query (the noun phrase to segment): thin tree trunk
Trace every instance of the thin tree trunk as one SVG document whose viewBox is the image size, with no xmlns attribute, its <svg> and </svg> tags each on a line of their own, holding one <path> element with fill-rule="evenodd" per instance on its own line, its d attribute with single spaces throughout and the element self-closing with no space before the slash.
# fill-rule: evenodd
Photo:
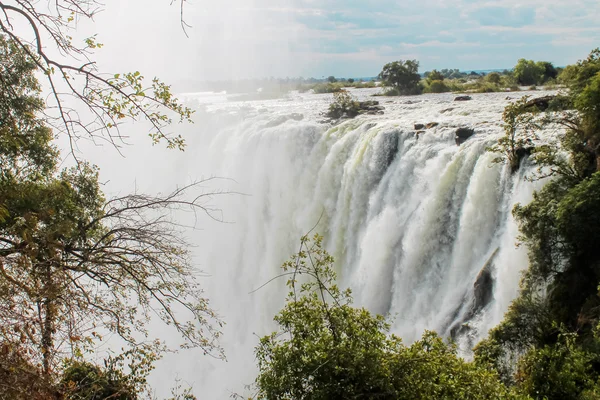
<svg viewBox="0 0 600 400">
<path fill-rule="evenodd" d="M 54 297 L 55 297 L 51 263 L 46 263 L 44 290 L 44 298 L 42 302 L 43 319 L 42 324 L 42 336 L 41 343 L 43 359 L 43 371 L 44 375 L 48 375 L 51 373 L 52 361 L 54 350 L 54 343 L 53 339 L 55 319 L 56 317 L 55 312 Z"/>
</svg>

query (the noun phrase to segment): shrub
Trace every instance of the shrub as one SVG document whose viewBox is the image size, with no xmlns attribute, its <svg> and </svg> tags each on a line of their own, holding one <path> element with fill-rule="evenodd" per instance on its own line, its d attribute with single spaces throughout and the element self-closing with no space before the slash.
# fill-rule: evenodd
<svg viewBox="0 0 600 400">
<path fill-rule="evenodd" d="M 349 118 L 353 118 L 359 114 L 360 109 L 360 105 L 358 101 L 356 101 L 350 93 L 344 90 L 334 93 L 334 101 L 330 104 L 329 109 L 326 115 L 333 119 Z"/>
<path fill-rule="evenodd" d="M 339 92 L 343 90 L 343 84 L 339 83 L 322 83 L 314 86 L 313 89 L 314 93 L 318 94 L 333 93 Z"/>
<path fill-rule="evenodd" d="M 407 347 L 397 336 L 389 334 L 390 325 L 383 316 L 371 314 L 368 310 L 352 306 L 351 291 L 338 289 L 332 258 L 322 247 L 322 237 L 315 235 L 314 239 L 303 238 L 299 253 L 284 265 L 284 272 L 291 277 L 287 283 L 290 290 L 285 307 L 274 317 L 279 330 L 262 338 L 256 350 L 259 372 L 256 382 L 258 399 L 379 399 L 384 400 L 407 399 L 421 400 L 430 399 L 461 400 L 490 399 L 515 399 L 519 398 L 498 380 L 497 374 L 460 358 L 454 345 L 446 344 L 436 333 L 426 332 L 422 339 Z M 303 277 L 301 282 L 296 281 L 296 277 Z"/>
<path fill-rule="evenodd" d="M 433 93 L 442 93 L 451 91 L 449 87 L 441 80 L 434 80 L 430 82 L 429 83 L 428 87 L 426 87 L 426 92 Z"/>
<path fill-rule="evenodd" d="M 497 72 L 492 72 L 486 76 L 485 79 L 488 82 L 495 85 L 499 85 L 500 84 L 502 80 L 502 76 Z"/>
</svg>

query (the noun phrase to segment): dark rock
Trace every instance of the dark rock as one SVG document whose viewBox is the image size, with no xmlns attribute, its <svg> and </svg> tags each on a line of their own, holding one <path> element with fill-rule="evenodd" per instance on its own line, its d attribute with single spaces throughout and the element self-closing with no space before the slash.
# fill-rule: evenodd
<svg viewBox="0 0 600 400">
<path fill-rule="evenodd" d="M 455 134 L 455 138 L 456 144 L 460 146 L 462 144 L 468 139 L 475 134 L 475 130 L 471 128 L 461 127 L 456 130 Z"/>
<path fill-rule="evenodd" d="M 494 261 L 499 252 L 500 248 L 497 248 L 487 261 L 477 276 L 473 286 L 473 299 L 468 309 L 458 322 L 454 323 L 450 328 L 450 336 L 454 338 L 467 332 L 471 329 L 468 323 L 490 304 L 493 299 L 493 291 L 495 283 L 493 277 Z M 453 321 L 457 318 L 463 309 L 462 306 L 453 313 Z M 467 301 L 466 298 L 462 300 Z"/>
<path fill-rule="evenodd" d="M 380 101 L 370 100 L 368 101 L 359 102 L 361 108 L 365 108 L 369 107 L 378 106 Z"/>
<path fill-rule="evenodd" d="M 534 146 L 529 146 L 527 147 L 518 147 L 515 152 L 516 155 L 519 162 L 524 158 L 530 156 L 535 148 Z"/>
<path fill-rule="evenodd" d="M 486 307 L 493 299 L 493 289 L 494 285 L 493 272 L 493 261 L 499 251 L 499 247 L 488 260 L 476 278 L 474 285 L 474 300 L 472 310 L 473 314 L 476 314 Z"/>
<path fill-rule="evenodd" d="M 439 125 L 439 123 L 435 122 L 431 122 L 426 124 L 426 128 L 429 129 L 433 128 Z"/>
<path fill-rule="evenodd" d="M 535 107 L 540 111 L 545 111 L 549 108 L 551 103 L 556 97 L 557 96 L 542 96 L 544 97 L 534 98 L 530 100 L 526 103 L 525 108 L 531 108 Z"/>
<path fill-rule="evenodd" d="M 456 97 L 455 97 L 454 101 L 468 101 L 472 100 L 472 97 L 470 96 L 458 96 Z"/>
<path fill-rule="evenodd" d="M 384 114 L 385 107 L 379 105 L 379 101 L 365 101 L 363 102 L 359 102 L 360 114 L 375 115 L 380 115 Z"/>
<path fill-rule="evenodd" d="M 414 129 L 418 131 L 419 130 L 421 130 L 425 128 L 425 125 L 423 124 L 414 124 Z"/>
<path fill-rule="evenodd" d="M 444 109 L 439 112 L 442 114 L 443 114 L 447 112 L 453 111 L 456 108 L 446 108 L 448 109 Z"/>
</svg>

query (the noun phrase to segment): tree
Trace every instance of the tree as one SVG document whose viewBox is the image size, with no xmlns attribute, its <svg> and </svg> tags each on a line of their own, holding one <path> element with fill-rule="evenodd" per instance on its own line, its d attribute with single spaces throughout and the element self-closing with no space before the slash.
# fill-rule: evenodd
<svg viewBox="0 0 600 400">
<path fill-rule="evenodd" d="M 499 85 L 501 83 L 502 79 L 501 75 L 497 72 L 492 72 L 486 76 L 486 80 L 491 83 L 495 85 Z"/>
<path fill-rule="evenodd" d="M 56 0 L 52 5 L 30 0 L 2 0 L 0 4 L 0 32 L 12 40 L 13 45 L 26 55 L 31 63 L 35 64 L 45 78 L 51 90 L 51 95 L 47 100 L 47 107 L 55 112 L 48 112 L 47 120 L 57 131 L 65 132 L 73 142 L 83 135 L 106 140 L 117 146 L 121 137 L 119 128 L 124 119 L 146 119 L 151 125 L 150 136 L 154 142 L 166 141 L 169 148 L 183 148 L 185 140 L 179 135 L 174 135 L 166 129 L 172 123 L 171 111 L 180 121 L 191 121 L 192 111 L 180 103 L 173 95 L 169 86 L 154 78 L 148 83 L 140 72 L 106 74 L 99 71 L 93 59 L 94 52 L 103 46 L 97 40 L 96 35 L 86 38 L 80 42 L 73 39 L 71 31 L 83 20 L 92 20 L 103 6 L 99 0 Z M 69 106 L 69 99 L 74 99 L 81 108 L 78 112 Z M 186 25 L 183 19 L 183 7 L 186 0 L 180 0 L 181 14 L 181 23 L 184 30 Z M 52 46 L 61 57 L 54 57 L 49 50 Z M 92 117 L 84 119 L 80 116 L 87 114 Z M 82 109 L 86 109 L 88 113 L 82 113 Z"/>
<path fill-rule="evenodd" d="M 544 61 L 540 61 L 536 63 L 540 68 L 541 70 L 543 67 L 542 79 L 540 83 L 545 83 L 551 80 L 555 80 L 556 79 L 558 75 L 558 71 L 557 70 L 551 62 Z"/>
<path fill-rule="evenodd" d="M 351 291 L 341 291 L 335 284 L 335 274 L 333 270 L 333 259 L 322 247 L 322 237 L 316 234 L 312 240 L 307 237 L 302 238 L 300 251 L 283 266 L 284 274 L 289 276 L 288 285 L 290 289 L 285 307 L 274 317 L 281 330 L 261 339 L 256 351 L 259 369 L 259 375 L 256 381 L 258 392 L 257 397 L 267 399 L 424 399 L 440 398 L 447 399 L 496 399 L 519 398 L 499 382 L 495 374 L 457 357 L 455 346 L 444 343 L 436 334 L 429 332 L 411 346 L 405 346 L 398 337 L 388 334 L 389 325 L 383 317 L 373 315 L 365 309 L 352 307 Z"/>
<path fill-rule="evenodd" d="M 10 41 L 0 41 L 0 65 L 4 70 L 2 83 L 11 85 L 11 92 L 0 93 L 0 117 L 3 123 L 0 132 L 0 228 L 0 339 L 10 359 L 22 359 L 22 367 L 13 372 L 31 369 L 38 372 L 44 381 L 52 383 L 63 356 L 71 358 L 90 348 L 106 332 L 118 335 L 134 349 L 149 340 L 146 326 L 153 315 L 172 327 L 183 337 L 186 347 L 198 347 L 216 356 L 221 354 L 216 342 L 219 335 L 213 324 L 219 323 L 198 285 L 197 273 L 190 261 L 188 245 L 182 238 L 179 226 L 172 217 L 172 212 L 178 210 L 202 211 L 217 219 L 208 203 L 210 193 L 199 193 L 189 201 L 185 195 L 201 183 L 180 188 L 166 196 L 152 196 L 136 193 L 106 200 L 100 188 L 97 168 L 83 163 L 72 169 L 58 171 L 58 152 L 51 146 L 52 132 L 36 114 L 44 106 L 38 97 L 39 88 L 33 74 L 35 65 L 24 51 Z"/>
<path fill-rule="evenodd" d="M 490 335 L 475 350 L 477 363 L 497 369 L 506 382 L 512 382 L 523 391 L 539 398 L 556 399 L 597 399 L 600 394 L 598 362 L 600 355 L 600 344 L 598 336 L 600 325 L 600 256 L 596 248 L 600 235 L 597 228 L 600 223 L 600 173 L 598 169 L 598 139 L 597 110 L 600 105 L 598 78 L 600 71 L 600 51 L 594 49 L 588 58 L 566 68 L 568 93 L 557 97 L 558 108 L 551 102 L 544 122 L 564 127 L 557 144 L 550 142 L 536 148 L 532 159 L 538 164 L 540 176 L 553 177 L 534 196 L 529 204 L 515 206 L 513 213 L 519 225 L 521 243 L 528 248 L 529 266 L 523 275 L 519 297 L 514 300 L 500 325 L 490 331 Z"/>
<path fill-rule="evenodd" d="M 333 76 L 329 76 L 327 79 L 328 82 L 331 83 L 336 83 L 337 81 L 337 79 Z"/>
<path fill-rule="evenodd" d="M 524 85 L 527 86 L 532 85 L 536 85 L 542 82 L 545 71 L 546 73 L 545 65 L 537 64 L 532 60 L 520 59 L 517 64 L 514 68 L 514 75 L 520 85 Z"/>
<path fill-rule="evenodd" d="M 443 81 L 445 77 L 444 76 L 442 73 L 434 69 L 434 70 L 429 73 L 426 78 L 428 83 L 431 84 L 431 82 L 436 81 Z"/>
<path fill-rule="evenodd" d="M 352 78 L 349 78 L 347 81 L 348 83 L 352 84 L 356 81 Z"/>
<path fill-rule="evenodd" d="M 419 62 L 415 60 L 400 60 L 385 65 L 378 77 L 382 82 L 384 86 L 388 86 L 397 91 L 399 95 L 405 95 L 418 94 L 420 90 L 419 85 L 421 77 L 418 72 Z"/>
<path fill-rule="evenodd" d="M 488 151 L 499 153 L 502 155 L 494 160 L 494 162 L 508 162 L 512 172 L 516 172 L 520 165 L 520 161 L 527 152 L 532 152 L 534 143 L 533 140 L 537 139 L 536 132 L 540 125 L 536 120 L 536 112 L 528 107 L 529 96 L 525 96 L 520 99 L 508 105 L 503 114 L 503 126 L 505 134 L 495 145 L 488 148 Z"/>
</svg>

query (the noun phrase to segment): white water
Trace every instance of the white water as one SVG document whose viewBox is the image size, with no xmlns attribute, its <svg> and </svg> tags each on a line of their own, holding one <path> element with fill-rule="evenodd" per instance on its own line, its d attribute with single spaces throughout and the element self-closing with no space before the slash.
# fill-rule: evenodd
<svg viewBox="0 0 600 400">
<path fill-rule="evenodd" d="M 500 118 L 508 94 L 481 94 L 469 102 L 452 102 L 453 95 L 428 95 L 410 98 L 380 98 L 387 111 L 384 116 L 363 116 L 333 128 L 319 123 L 318 113 L 326 109 L 330 95 L 294 95 L 290 99 L 244 103 L 224 103 L 224 96 L 186 95 L 187 100 L 200 109 L 198 122 L 187 138 L 189 147 L 185 154 L 144 155 L 143 169 L 127 171 L 140 177 L 137 182 L 147 190 L 172 188 L 173 184 L 212 175 L 235 179 L 224 183 L 224 187 L 248 194 L 218 197 L 214 199 L 231 225 L 201 221 L 203 229 L 189 238 L 198 245 L 197 264 L 211 275 L 202 281 L 212 304 L 227 323 L 222 341 L 229 361 L 221 362 L 190 351 L 166 357 L 152 379 L 161 394 L 177 377 L 193 385 L 197 395 L 203 399 L 227 398 L 231 392 L 245 393 L 244 385 L 252 383 L 256 372 L 253 351 L 259 337 L 273 331 L 272 317 L 283 304 L 285 294 L 284 279 L 275 281 L 255 293 L 251 292 L 279 274 L 281 263 L 297 250 L 300 237 L 320 221 L 315 230 L 325 236 L 327 248 L 336 260 L 341 286 L 352 287 L 357 304 L 393 318 L 393 331 L 411 343 L 428 328 L 448 337 L 451 326 L 462 323 L 471 303 L 475 279 L 492 254 L 499 249 L 493 263 L 493 301 L 467 324 L 472 328 L 458 339 L 464 352 L 499 322 L 518 289 L 520 271 L 527 266 L 526 250 L 515 248 L 517 228 L 510 211 L 516 202 L 528 202 L 535 187 L 520 175 L 511 177 L 502 165 L 493 165 L 485 147 L 501 134 Z M 454 131 L 461 126 L 473 126 L 478 133 L 460 147 L 455 144 Z M 416 138 L 412 124 L 436 121 L 441 124 Z M 301 122 L 289 117 L 292 112 L 305 115 Z M 369 89 L 355 92 L 359 96 L 370 95 Z"/>
</svg>

